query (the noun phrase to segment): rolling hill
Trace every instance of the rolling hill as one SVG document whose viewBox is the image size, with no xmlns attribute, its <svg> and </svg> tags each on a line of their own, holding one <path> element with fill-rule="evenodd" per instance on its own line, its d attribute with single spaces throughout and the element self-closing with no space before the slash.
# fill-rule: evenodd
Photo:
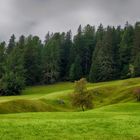
<svg viewBox="0 0 140 140">
<path fill-rule="evenodd" d="M 81 112 L 80 109 L 75 108 L 71 105 L 70 100 L 69 94 L 72 94 L 74 83 L 59 83 L 54 85 L 29 87 L 23 91 L 22 96 L 16 96 L 0 97 L 0 139 L 3 140 L 41 140 L 105 140 L 139 140 L 140 138 L 139 134 L 140 130 L 140 104 L 136 102 L 136 100 L 133 94 L 133 90 L 138 87 L 140 87 L 140 78 L 134 78 L 136 79 L 121 80 L 108 82 L 98 83 L 94 84 L 88 83 L 88 89 L 94 97 L 93 104 L 94 102 L 94 109 L 83 112 Z M 60 101 L 64 101 L 63 105 Z"/>
<path fill-rule="evenodd" d="M 16 96 L 0 97 L 0 113 L 6 113 L 37 112 L 54 112 L 59 111 L 63 112 L 67 111 L 79 111 L 71 105 L 70 100 L 69 93 L 70 95 L 73 91 L 74 84 L 69 82 L 67 83 L 59 83 L 54 85 L 42 86 L 29 87 L 23 91 L 22 95 L 20 96 Z M 138 87 L 140 87 L 140 78 L 133 78 L 135 79 L 121 80 L 108 82 L 98 83 L 93 84 L 89 83 L 87 85 L 88 89 L 94 97 L 93 104 L 94 102 L 94 108 L 97 108 L 103 106 L 119 103 L 136 102 L 136 100 L 133 94 L 133 90 Z M 62 101 L 65 103 L 61 104 L 61 102 Z"/>
</svg>

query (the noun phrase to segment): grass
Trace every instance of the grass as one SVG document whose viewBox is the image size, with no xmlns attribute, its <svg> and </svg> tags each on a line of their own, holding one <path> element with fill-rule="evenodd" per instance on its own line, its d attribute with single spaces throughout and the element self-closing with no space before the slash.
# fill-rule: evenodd
<svg viewBox="0 0 140 140">
<path fill-rule="evenodd" d="M 28 113 L 14 114 L 0 115 L 0 140 L 16 140 L 20 139 L 25 140 L 62 140 L 139 140 L 140 138 L 139 134 L 140 128 L 140 108 L 139 110 L 140 105 L 137 103 L 126 103 L 124 104 L 114 105 L 103 107 L 99 109 L 92 110 L 85 112 L 69 112 L 65 113 L 65 112 L 42 113 Z"/>
<path fill-rule="evenodd" d="M 47 111 L 51 112 L 55 111 L 61 111 L 65 112 L 72 111 L 78 111 L 79 109 L 72 107 L 69 96 L 69 94 L 73 92 L 74 83 L 67 82 L 65 83 L 60 83 L 52 85 L 44 86 L 39 86 L 29 87 L 23 91 L 22 96 L 18 96 L 0 97 L 0 113 L 9 113 L 30 112 L 43 112 Z M 140 87 L 140 78 L 133 78 L 135 79 L 122 80 L 107 82 L 97 83 L 93 84 L 89 83 L 87 85 L 88 89 L 94 97 L 93 104 L 94 102 L 94 108 L 98 108 L 104 106 L 112 104 L 120 103 L 135 102 L 135 98 L 133 94 L 133 90 L 137 87 Z M 63 100 L 65 104 L 60 104 L 60 100 Z"/>
<path fill-rule="evenodd" d="M 139 131 L 140 133 L 140 104 L 136 102 L 136 100 L 133 94 L 133 90 L 138 87 L 140 87 L 140 78 L 134 78 L 136 79 L 121 80 L 108 82 L 98 83 L 94 84 L 88 83 L 88 89 L 94 97 L 93 104 L 94 102 L 94 109 L 84 112 L 80 112 L 80 110 L 72 106 L 70 101 L 69 94 L 73 92 L 74 83 L 59 83 L 54 85 L 29 87 L 23 91 L 22 95 L 18 96 L 0 97 L 0 140 L 65 140 L 139 140 L 140 138 Z M 64 100 L 64 104 L 60 104 L 60 100 Z"/>
</svg>

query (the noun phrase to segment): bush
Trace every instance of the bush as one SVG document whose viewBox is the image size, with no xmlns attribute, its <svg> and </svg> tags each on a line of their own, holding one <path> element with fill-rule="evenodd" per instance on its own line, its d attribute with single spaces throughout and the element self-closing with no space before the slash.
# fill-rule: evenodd
<svg viewBox="0 0 140 140">
<path fill-rule="evenodd" d="M 75 86 L 74 93 L 72 95 L 72 105 L 78 107 L 80 107 L 82 110 L 83 111 L 86 109 L 91 109 L 93 106 L 93 102 L 92 104 L 93 97 L 91 93 L 87 91 L 86 84 L 87 83 L 85 79 L 84 78 L 80 79 L 81 80 L 75 82 Z"/>
<path fill-rule="evenodd" d="M 134 94 L 136 97 L 138 102 L 139 100 L 140 102 L 140 87 L 134 90 Z"/>
<path fill-rule="evenodd" d="M 9 72 L 11 73 L 6 73 L 3 77 L 0 82 L 0 95 L 10 96 L 11 95 L 19 95 L 24 87 L 25 86 L 25 82 L 24 78 L 18 75 L 13 73 L 14 72 Z"/>
</svg>

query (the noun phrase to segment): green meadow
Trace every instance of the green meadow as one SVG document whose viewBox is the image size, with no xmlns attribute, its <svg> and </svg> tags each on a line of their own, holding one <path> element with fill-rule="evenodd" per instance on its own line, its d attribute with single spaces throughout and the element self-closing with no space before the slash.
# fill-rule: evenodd
<svg viewBox="0 0 140 140">
<path fill-rule="evenodd" d="M 74 84 L 69 82 L 63 83 L 59 83 L 54 85 L 42 86 L 29 87 L 24 90 L 20 96 L 16 96 L 0 97 L 0 139 L 3 140 L 68 140 L 140 140 L 140 103 L 137 102 L 133 92 L 135 88 L 140 87 L 140 78 L 136 78 L 134 79 L 122 80 L 107 82 L 97 83 L 93 84 L 89 83 L 87 85 L 88 89 L 94 97 L 93 101 L 94 107 L 92 110 L 88 110 L 83 112 L 78 108 L 76 108 L 71 105 L 70 96 L 69 96 L 73 91 Z M 63 100 L 63 104 L 59 102 Z"/>
</svg>

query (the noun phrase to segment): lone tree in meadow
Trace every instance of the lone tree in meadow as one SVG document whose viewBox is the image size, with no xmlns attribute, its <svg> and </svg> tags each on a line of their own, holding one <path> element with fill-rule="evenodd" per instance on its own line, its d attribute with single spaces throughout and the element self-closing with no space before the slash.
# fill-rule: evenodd
<svg viewBox="0 0 140 140">
<path fill-rule="evenodd" d="M 73 92 L 72 97 L 72 105 L 78 107 L 79 107 L 83 110 L 81 111 L 85 111 L 85 109 L 91 109 L 93 106 L 93 101 L 92 103 L 93 97 L 87 90 L 86 86 L 86 82 L 87 83 L 85 79 L 83 78 L 81 79 L 80 80 L 75 82 L 74 94 Z"/>
<path fill-rule="evenodd" d="M 138 88 L 134 90 L 134 94 L 136 97 L 138 102 L 140 102 L 140 88 Z"/>
</svg>

